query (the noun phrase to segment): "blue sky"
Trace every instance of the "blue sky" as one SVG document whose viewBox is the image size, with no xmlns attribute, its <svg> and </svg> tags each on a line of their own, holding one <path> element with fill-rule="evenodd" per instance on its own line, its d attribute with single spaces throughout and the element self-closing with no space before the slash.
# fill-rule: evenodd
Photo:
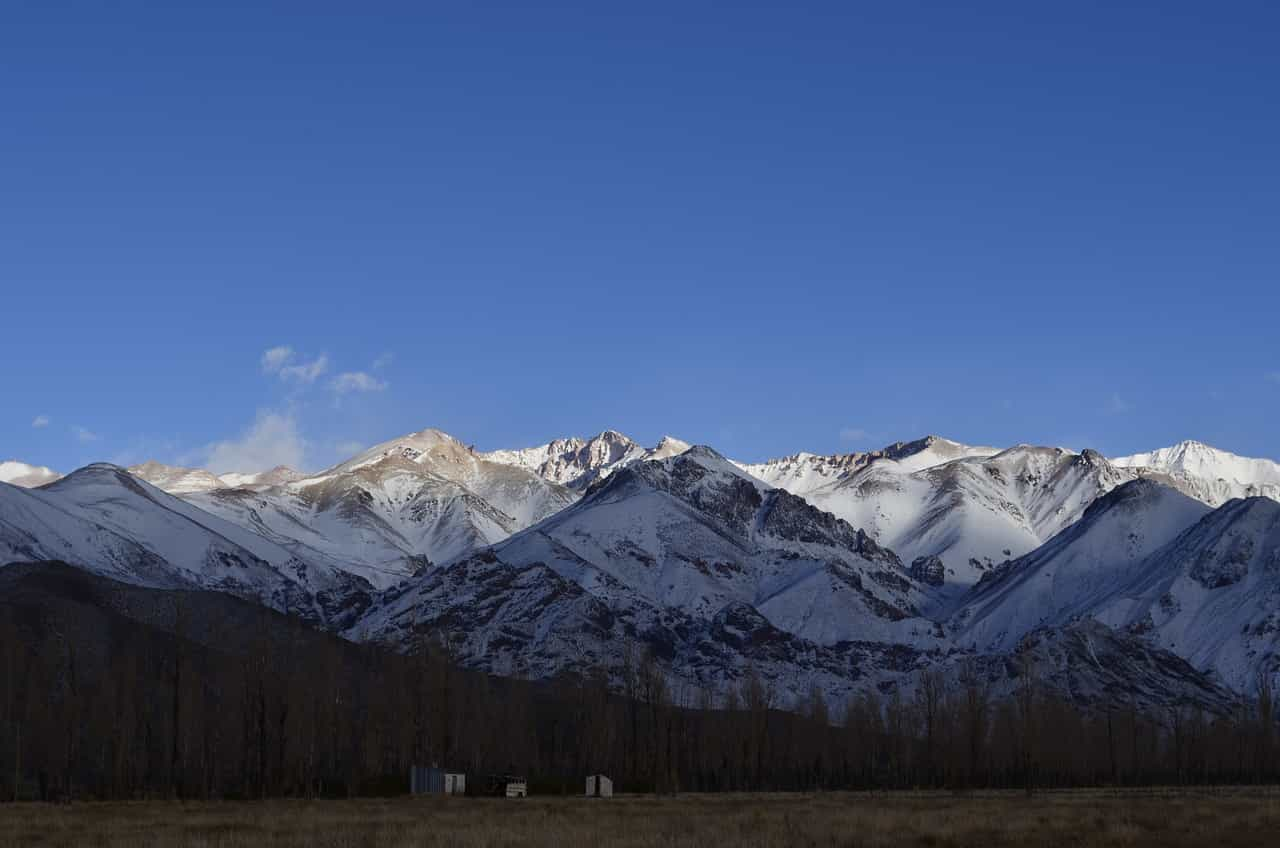
<svg viewBox="0 0 1280 848">
<path fill-rule="evenodd" d="M 742 458 L 866 448 L 934 432 L 977 443 L 1051 442 L 1121 454 L 1195 437 L 1244 454 L 1280 457 L 1280 164 L 1280 12 L 1274 4 L 803 4 L 579 3 L 183 4 L 6 3 L 0 27 L 0 317 L 5 353 L 0 392 L 0 453 L 65 470 L 98 458 L 241 466 L 275 459 L 317 468 L 355 447 L 432 425 L 489 449 L 614 427 L 648 442 L 668 432 Z"/>
</svg>

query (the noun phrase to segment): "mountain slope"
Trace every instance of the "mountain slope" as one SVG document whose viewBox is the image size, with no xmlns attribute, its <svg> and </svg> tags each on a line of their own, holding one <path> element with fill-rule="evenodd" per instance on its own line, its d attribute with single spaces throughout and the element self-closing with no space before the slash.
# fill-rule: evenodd
<svg viewBox="0 0 1280 848">
<path fill-rule="evenodd" d="M 1207 506 L 1174 490 L 1148 480 L 1136 480 L 1120 486 L 1092 503 L 1079 521 L 1058 534 L 1042 547 L 987 574 L 964 600 L 963 609 L 948 623 L 960 642 L 985 650 L 1011 650 L 1028 632 L 1042 625 L 1061 626 L 1104 605 L 1120 586 L 1133 580 L 1145 560 L 1211 511 Z"/>
<path fill-rule="evenodd" d="M 424 575 L 379 600 L 350 635 L 399 643 L 431 628 L 446 629 L 469 663 L 498 670 L 508 666 L 528 675 L 546 676 L 584 662 L 617 669 L 628 641 L 633 639 L 670 663 L 673 674 L 688 681 L 724 680 L 769 652 L 771 673 L 798 692 L 808 673 L 824 676 L 835 691 L 849 691 L 856 681 L 898 672 L 941 644 L 934 625 L 916 615 L 931 590 L 911 577 L 894 555 L 854 528 L 792 495 L 751 478 L 709 448 L 697 447 L 671 458 L 633 463 L 592 486 L 578 503 L 485 552 Z"/>
<path fill-rule="evenodd" d="M 1164 712 L 1174 705 L 1196 705 L 1222 717 L 1238 708 L 1239 697 L 1214 677 L 1200 672 L 1183 658 L 1132 633 L 1114 629 L 1090 618 L 1059 626 L 1040 626 L 1026 633 L 1009 650 L 974 654 L 955 651 L 937 664 L 947 691 L 959 692 L 976 680 L 993 698 L 1016 698 L 1028 670 L 1035 676 L 1037 688 L 1084 712 L 1135 709 Z M 907 677 L 904 684 L 910 688 L 912 677 Z"/>
<path fill-rule="evenodd" d="M 1280 504 L 1266 497 L 1232 500 L 1213 511 L 1155 554 L 1093 614 L 1099 619 L 1115 627 L 1125 627 L 1186 658 L 1196 668 L 1215 671 L 1226 684 L 1240 691 L 1252 691 L 1260 670 L 1272 674 L 1280 669 Z"/>
<path fill-rule="evenodd" d="M 371 586 L 327 561 L 306 560 L 260 536 L 203 511 L 136 478 L 117 466 L 98 464 L 85 467 L 39 490 L 26 490 L 0 484 L 0 563 L 61 560 L 98 574 L 139 585 L 167 588 L 198 587 L 231 593 L 314 621 L 339 624 L 368 601 Z"/>
<path fill-rule="evenodd" d="M 1061 626 L 1087 617 L 1136 635 L 1174 653 L 1238 691 L 1251 691 L 1258 672 L 1280 670 L 1280 504 L 1266 498 L 1236 499 L 1213 510 L 1170 489 L 1144 480 L 1118 488 L 1089 509 L 1084 519 L 1030 555 L 1006 564 L 976 586 L 947 625 L 960 645 L 991 651 L 1008 650 L 1031 629 L 1041 626 Z"/>
</svg>

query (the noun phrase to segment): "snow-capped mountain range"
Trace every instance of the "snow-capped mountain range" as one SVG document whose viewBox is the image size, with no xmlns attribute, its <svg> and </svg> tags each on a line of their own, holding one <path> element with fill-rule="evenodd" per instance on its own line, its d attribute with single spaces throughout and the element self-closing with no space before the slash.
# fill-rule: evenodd
<svg viewBox="0 0 1280 848">
<path fill-rule="evenodd" d="M 34 490 L 0 484 L 0 563 L 60 560 L 127 583 L 162 588 L 198 588 L 228 592 L 323 624 L 338 625 L 360 611 L 370 598 L 374 587 L 338 562 L 313 553 L 304 558 L 249 529 L 220 518 L 179 497 L 164 492 L 116 466 L 104 463 L 88 466 Z"/>
<path fill-rule="evenodd" d="M 819 685 L 837 697 L 902 680 L 927 665 L 949 668 L 966 656 L 999 677 L 1010 652 L 1031 652 L 1075 699 L 1115 690 L 1117 662 L 1142 682 L 1143 697 L 1220 698 L 1222 685 L 1245 692 L 1259 672 L 1277 669 L 1280 655 L 1280 464 L 1237 456 L 1194 442 L 1110 461 L 1095 452 L 1023 445 L 1001 450 L 931 437 L 863 453 L 823 456 L 804 453 L 748 465 L 669 437 L 648 448 L 615 431 L 522 449 L 479 452 L 437 429 L 390 440 L 315 475 L 284 468 L 223 475 L 151 462 L 125 469 L 99 463 L 68 475 L 14 461 L 0 463 L 0 563 L 57 559 L 130 583 L 232 592 L 359 638 L 405 646 L 422 637 L 448 639 L 462 661 L 500 673 L 539 677 L 598 665 L 615 671 L 633 649 L 649 650 L 686 684 L 723 687 L 753 668 L 785 695 Z"/>
</svg>

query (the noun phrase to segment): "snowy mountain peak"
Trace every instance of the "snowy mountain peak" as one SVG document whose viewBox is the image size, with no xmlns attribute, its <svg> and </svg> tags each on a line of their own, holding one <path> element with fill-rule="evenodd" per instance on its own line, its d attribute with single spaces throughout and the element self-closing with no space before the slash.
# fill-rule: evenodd
<svg viewBox="0 0 1280 848">
<path fill-rule="evenodd" d="M 1280 484 L 1280 464 L 1268 459 L 1242 457 L 1193 440 L 1185 440 L 1175 445 L 1150 452 L 1115 459 L 1112 463 L 1122 467 L 1144 467 L 1169 472 L 1179 472 L 1209 479 L 1220 479 L 1247 485 Z"/>
<path fill-rule="evenodd" d="M 473 455 L 473 451 L 453 436 L 434 428 L 428 428 L 378 444 L 318 475 L 322 477 L 344 472 L 349 472 L 388 460 L 402 460 L 412 463 L 424 463 L 427 457 L 447 458 L 459 463 Z"/>
<path fill-rule="evenodd" d="M 1138 473 L 1152 473 L 1168 475 L 1182 488 L 1206 503 L 1216 506 L 1235 498 L 1262 496 L 1280 500 L 1280 464 L 1268 459 L 1242 457 L 1193 440 L 1187 440 L 1166 448 L 1110 460 L 1116 467 L 1136 469 Z"/>
<path fill-rule="evenodd" d="M 662 458 L 679 454 L 688 449 L 687 443 L 666 435 L 655 448 L 647 449 L 625 435 L 614 430 L 606 430 L 588 439 L 573 437 L 557 439 L 543 445 L 523 449 L 494 451 L 479 455 L 489 461 L 526 469 L 546 479 L 578 491 L 584 491 L 597 481 L 606 478 L 616 470 L 637 461 Z"/>
<path fill-rule="evenodd" d="M 686 452 L 691 459 L 704 459 L 721 462 L 728 462 L 720 453 L 710 446 L 699 444 L 690 447 Z M 735 473 L 739 473 L 735 468 Z"/>
<path fill-rule="evenodd" d="M 686 463 L 695 464 L 709 472 L 747 481 L 757 488 L 761 488 L 761 483 L 711 447 L 706 445 L 694 445 L 682 453 L 664 458 L 646 461 L 644 465 L 659 464 L 671 471 Z"/>
<path fill-rule="evenodd" d="M 204 492 L 222 488 L 226 485 L 220 478 L 205 470 L 166 465 L 155 461 L 148 461 L 141 464 L 130 466 L 127 470 L 136 477 L 146 481 L 171 494 L 181 495 L 198 492 Z"/>
<path fill-rule="evenodd" d="M 651 458 L 663 458 L 679 454 L 690 449 L 691 445 L 684 441 L 668 435 L 664 435 L 653 449 Z"/>
<path fill-rule="evenodd" d="M 6 483 L 24 488 L 33 488 L 44 485 L 58 479 L 62 476 L 46 466 L 37 466 L 14 460 L 0 461 L 0 482 Z"/>
</svg>

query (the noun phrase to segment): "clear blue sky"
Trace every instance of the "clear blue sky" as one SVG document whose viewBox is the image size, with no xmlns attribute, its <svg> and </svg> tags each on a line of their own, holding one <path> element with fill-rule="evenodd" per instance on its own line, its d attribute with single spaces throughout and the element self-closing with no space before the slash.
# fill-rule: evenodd
<svg viewBox="0 0 1280 848">
<path fill-rule="evenodd" d="M 1280 19 L 1276 4 L 636 3 L 210 3 L 6 3 L 0 23 L 0 323 L 3 334 L 0 453 L 66 470 L 93 459 L 215 461 L 224 466 L 275 457 L 320 467 L 350 447 L 433 425 L 489 449 L 614 427 L 647 441 L 669 432 L 743 458 L 864 448 L 934 432 L 977 443 L 1051 442 L 1123 453 L 1195 437 L 1247 455 L 1280 456 Z"/>
</svg>

